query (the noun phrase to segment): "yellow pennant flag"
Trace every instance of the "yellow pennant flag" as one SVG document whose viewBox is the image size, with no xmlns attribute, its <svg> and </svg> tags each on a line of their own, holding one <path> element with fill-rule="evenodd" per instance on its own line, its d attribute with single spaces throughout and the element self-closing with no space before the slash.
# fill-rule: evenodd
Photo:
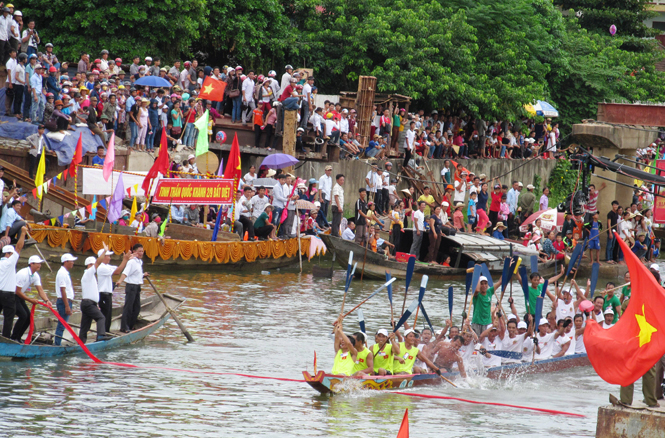
<svg viewBox="0 0 665 438">
<path fill-rule="evenodd" d="M 130 220 L 129 218 L 130 223 L 134 220 L 135 216 L 136 215 L 138 211 L 137 207 L 137 203 L 136 196 L 134 196 L 131 210 L 130 215 Z"/>
<path fill-rule="evenodd" d="M 42 151 L 39 162 L 37 170 L 35 176 L 35 185 L 37 189 L 39 199 L 43 198 L 42 197 L 42 192 L 41 187 L 44 182 L 44 178 L 46 170 L 45 167 L 45 147 L 42 147 Z"/>
</svg>

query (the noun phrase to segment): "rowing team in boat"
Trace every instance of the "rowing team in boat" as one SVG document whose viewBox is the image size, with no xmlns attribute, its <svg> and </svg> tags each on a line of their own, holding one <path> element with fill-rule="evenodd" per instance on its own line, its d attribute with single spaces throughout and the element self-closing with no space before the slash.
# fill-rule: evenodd
<svg viewBox="0 0 665 438">
<path fill-rule="evenodd" d="M 112 252 L 104 242 L 96 257 L 88 257 L 85 261 L 85 270 L 81 280 L 81 323 L 78 336 L 85 344 L 92 321 L 96 321 L 96 341 L 105 341 L 112 338 L 107 335 L 110 330 L 112 315 L 112 307 L 113 275 L 121 275 L 118 284 L 126 282 L 126 296 L 121 323 L 121 331 L 130 332 L 138 317 L 140 309 L 140 288 L 147 273 L 143 273 L 142 265 L 143 247 L 139 243 L 125 254 L 119 266 L 110 265 Z M 2 248 L 3 256 L 0 260 L 0 308 L 3 314 L 2 336 L 20 343 L 29 326 L 31 316 L 26 302 L 37 305 L 39 300 L 31 298 L 27 295 L 34 285 L 42 301 L 49 307 L 53 306 L 43 289 L 39 273 L 43 260 L 36 255 L 29 258 L 28 266 L 16 272 L 16 266 L 23 247 L 27 230 L 24 226 L 16 246 L 6 245 Z M 70 272 L 77 258 L 68 253 L 61 256 L 62 265 L 55 278 L 56 306 L 58 314 L 66 322 L 72 314 L 74 292 Z M 65 327 L 59 322 L 55 332 L 54 346 L 61 345 Z M 14 316 L 19 316 L 15 324 Z"/>
<path fill-rule="evenodd" d="M 419 331 L 405 325 L 404 335 L 399 330 L 389 334 L 388 330 L 381 329 L 376 332 L 374 345 L 368 348 L 365 333 L 357 332 L 352 335 L 344 335 L 340 321 L 335 322 L 335 358 L 332 373 L 347 376 L 413 374 L 457 371 L 465 378 L 468 371 L 481 372 L 487 369 L 504 365 L 524 363 L 586 353 L 583 337 L 587 319 L 593 318 L 605 328 L 612 327 L 621 312 L 619 300 L 614 295 L 615 285 L 610 282 L 602 292 L 594 298 L 593 306 L 576 312 L 582 302 L 588 300 L 591 292 L 587 281 L 587 290 L 580 288 L 574 278 L 568 290 L 557 283 L 561 273 L 549 279 L 554 285 L 554 292 L 545 292 L 552 302 L 552 308 L 546 317 L 540 319 L 536 329 L 533 323 L 537 298 L 542 291 L 543 279 L 535 272 L 530 275 L 529 298 L 524 321 L 520 320 L 512 298 L 507 299 L 512 313 L 506 315 L 499 303 L 492 305 L 493 290 L 501 286 L 500 280 L 491 287 L 486 276 L 480 277 L 478 286 L 473 296 L 474 310 L 472 320 L 463 320 L 462 330 L 447 319 L 445 327 L 434 334 L 429 327 Z M 631 294 L 628 285 L 621 294 Z M 573 301 L 571 292 L 574 288 L 577 299 Z"/>
</svg>

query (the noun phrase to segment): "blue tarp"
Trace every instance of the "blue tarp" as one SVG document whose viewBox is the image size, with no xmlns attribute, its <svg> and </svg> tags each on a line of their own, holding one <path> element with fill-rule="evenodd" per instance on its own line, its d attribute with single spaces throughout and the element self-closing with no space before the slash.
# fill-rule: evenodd
<svg viewBox="0 0 665 438">
<path fill-rule="evenodd" d="M 97 136 L 93 136 L 89 128 L 73 126 L 76 131 L 67 131 L 69 135 L 65 135 L 65 138 L 60 142 L 45 136 L 45 140 L 47 147 L 51 150 L 56 152 L 59 166 L 66 166 L 70 164 L 79 138 L 79 133 L 83 133 L 82 141 L 83 145 L 83 154 L 90 152 L 96 153 L 97 147 L 103 145 L 102 140 Z M 4 122 L 10 122 L 0 124 L 0 137 L 10 138 L 18 140 L 24 140 L 30 135 L 37 133 L 37 125 L 18 121 L 15 117 L 10 117 L 4 116 L 5 112 L 5 96 L 6 90 L 4 87 L 0 89 L 0 119 Z M 46 129 L 46 133 L 50 132 Z"/>
</svg>

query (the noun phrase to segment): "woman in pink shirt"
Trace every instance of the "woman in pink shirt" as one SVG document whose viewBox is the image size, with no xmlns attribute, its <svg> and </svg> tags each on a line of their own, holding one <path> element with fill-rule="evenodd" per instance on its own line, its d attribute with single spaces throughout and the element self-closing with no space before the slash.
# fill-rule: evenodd
<svg viewBox="0 0 665 438">
<path fill-rule="evenodd" d="M 465 204 L 461 202 L 459 202 L 455 204 L 455 211 L 453 214 L 453 225 L 458 231 L 463 232 L 465 228 L 464 223 L 464 219 L 462 210 Z"/>
</svg>

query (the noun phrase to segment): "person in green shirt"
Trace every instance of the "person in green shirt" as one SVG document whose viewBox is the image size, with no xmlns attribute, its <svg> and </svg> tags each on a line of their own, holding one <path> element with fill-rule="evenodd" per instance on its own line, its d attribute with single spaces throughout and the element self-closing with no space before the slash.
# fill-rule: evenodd
<svg viewBox="0 0 665 438">
<path fill-rule="evenodd" d="M 632 285 L 628 284 L 622 288 L 620 300 L 622 304 L 625 300 L 630 298 L 631 292 L 631 286 Z M 630 283 L 630 272 L 626 272 L 624 275 L 624 283 Z"/>
<path fill-rule="evenodd" d="M 537 299 L 540 295 L 542 291 L 543 284 L 541 281 L 542 278 L 538 272 L 532 272 L 529 278 L 531 283 L 529 287 L 528 302 L 527 309 L 527 313 L 535 317 L 535 314 Z M 549 279 L 548 284 L 554 284 L 564 273 L 564 268 L 563 264 L 562 264 L 560 273 L 554 276 Z M 520 284 L 523 282 L 518 272 L 517 274 L 517 278 Z M 552 293 L 547 295 L 551 298 L 553 297 Z"/>
<path fill-rule="evenodd" d="M 487 326 L 492 324 L 492 297 L 494 296 L 495 290 L 501 286 L 501 277 L 493 287 L 490 287 L 487 277 L 483 276 L 480 276 L 478 284 L 474 293 L 472 301 L 473 305 L 473 314 L 471 328 L 478 336 L 486 330 Z"/>
<path fill-rule="evenodd" d="M 418 198 L 418 202 L 424 201 L 427 205 L 425 208 L 424 212 L 423 212 L 426 218 L 431 215 L 431 213 L 437 205 L 434 198 L 431 194 L 431 189 L 426 185 L 423 190 L 423 194 Z"/>
<path fill-rule="evenodd" d="M 614 313 L 614 317 L 612 323 L 616 324 L 621 314 L 621 302 L 617 296 L 614 293 L 615 284 L 613 282 L 608 282 L 606 285 L 606 289 L 602 293 L 604 298 L 603 311 L 605 311 L 610 305 Z"/>
<path fill-rule="evenodd" d="M 275 234 L 275 225 L 271 223 L 270 216 L 268 216 L 272 214 L 273 208 L 272 204 L 267 204 L 262 212 L 254 222 L 254 231 L 255 235 L 261 240 L 268 238 L 272 240 L 276 240 L 277 238 Z"/>
</svg>

